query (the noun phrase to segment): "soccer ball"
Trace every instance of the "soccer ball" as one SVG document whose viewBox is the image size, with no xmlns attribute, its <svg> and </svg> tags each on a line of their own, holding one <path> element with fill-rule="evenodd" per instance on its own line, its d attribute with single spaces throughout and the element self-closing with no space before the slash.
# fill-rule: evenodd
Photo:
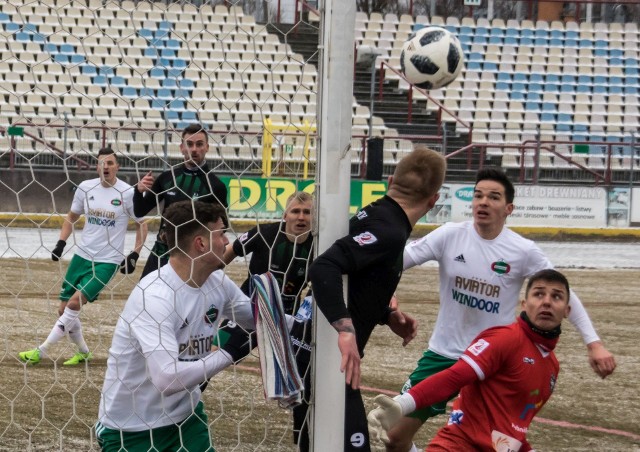
<svg viewBox="0 0 640 452">
<path fill-rule="evenodd" d="M 456 36 L 444 28 L 431 26 L 420 29 L 412 34 L 404 44 L 400 58 L 401 70 L 407 80 L 412 84 L 420 88 L 428 90 L 442 88 L 455 80 L 464 65 L 462 48 L 460 42 Z"/>
</svg>

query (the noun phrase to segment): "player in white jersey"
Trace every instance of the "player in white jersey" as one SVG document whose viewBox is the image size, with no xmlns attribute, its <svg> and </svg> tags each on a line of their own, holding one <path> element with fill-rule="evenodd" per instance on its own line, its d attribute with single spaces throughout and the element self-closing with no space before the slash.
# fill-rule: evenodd
<svg viewBox="0 0 640 452">
<path fill-rule="evenodd" d="M 140 218 L 136 218 L 133 213 L 133 187 L 117 178 L 119 167 L 115 153 L 110 147 L 98 151 L 98 163 L 97 170 L 99 177 L 81 182 L 76 189 L 70 210 L 62 226 L 58 242 L 52 253 L 52 260 L 58 261 L 75 226 L 81 215 L 85 215 L 85 223 L 80 242 L 67 270 L 60 294 L 59 317 L 45 341 L 38 348 L 19 353 L 20 360 L 28 364 L 37 364 L 52 345 L 58 342 L 68 333 L 70 339 L 78 348 L 77 354 L 62 364 L 72 366 L 93 359 L 83 336 L 79 315 L 82 305 L 96 300 L 101 292 L 120 267 L 121 273 L 129 273 L 133 271 L 146 237 L 147 227 Z M 136 221 L 136 238 L 134 251 L 125 257 L 123 253 L 126 232 L 130 218 Z"/>
<path fill-rule="evenodd" d="M 182 201 L 170 205 L 164 213 L 167 243 L 170 250 L 169 263 L 159 269 L 159 274 L 147 274 L 132 292 L 116 325 L 109 354 L 96 427 L 97 439 L 103 451 L 148 451 L 161 443 L 163 451 L 213 451 L 208 422 L 201 398 L 200 384 L 246 355 L 250 350 L 246 334 L 232 335 L 222 348 L 212 353 L 211 348 L 221 317 L 229 318 L 245 329 L 254 329 L 250 299 L 221 270 L 224 266 L 222 257 L 228 241 L 225 236 L 226 216 L 224 208 L 219 205 L 200 202 Z"/>
<path fill-rule="evenodd" d="M 478 172 L 472 204 L 473 221 L 445 224 L 422 238 L 407 245 L 404 254 L 404 270 L 431 260 L 439 262 L 440 288 L 440 308 L 427 350 L 403 387 L 403 393 L 429 376 L 453 365 L 480 332 L 490 327 L 509 324 L 514 321 L 520 290 L 526 278 L 543 269 L 552 268 L 552 264 L 536 244 L 505 227 L 506 220 L 513 210 L 515 189 L 505 174 L 498 169 L 483 169 Z M 580 332 L 587 347 L 591 367 L 603 379 L 614 371 L 616 364 L 613 356 L 602 344 L 581 301 L 572 290 L 570 301 L 572 307 L 569 319 Z M 415 412 L 409 417 L 404 417 L 400 423 L 389 432 L 388 451 L 410 452 L 414 435 L 428 418 L 445 412 L 446 401 Z"/>
</svg>

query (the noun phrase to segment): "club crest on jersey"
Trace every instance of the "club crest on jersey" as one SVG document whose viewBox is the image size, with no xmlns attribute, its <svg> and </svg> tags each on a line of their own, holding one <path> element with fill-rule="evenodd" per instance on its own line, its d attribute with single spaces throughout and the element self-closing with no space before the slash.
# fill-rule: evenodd
<svg viewBox="0 0 640 452">
<path fill-rule="evenodd" d="M 245 242 L 248 238 L 249 235 L 248 232 L 246 232 L 239 236 L 238 240 L 241 242 Z"/>
<path fill-rule="evenodd" d="M 353 236 L 353 240 L 357 242 L 361 246 L 373 244 L 373 243 L 377 242 L 377 237 L 371 233 L 369 232 L 364 232 L 354 237 Z"/>
<path fill-rule="evenodd" d="M 116 206 L 120 206 L 122 203 L 120 199 L 114 199 L 112 200 L 111 201 L 111 205 Z"/>
<path fill-rule="evenodd" d="M 479 355 L 490 345 L 487 341 L 483 339 L 479 339 L 478 341 L 471 345 L 468 349 L 469 352 L 475 356 Z"/>
<path fill-rule="evenodd" d="M 367 218 L 368 215 L 367 215 L 366 211 L 362 210 L 356 214 L 356 217 L 360 220 Z"/>
<path fill-rule="evenodd" d="M 498 261 L 492 263 L 491 266 L 491 270 L 497 274 L 501 275 L 503 274 L 507 274 L 509 273 L 511 269 L 510 265 L 502 260 L 498 260 Z"/>
<path fill-rule="evenodd" d="M 216 306 L 212 304 L 207 311 L 204 317 L 205 323 L 212 325 L 217 319 L 219 314 L 219 310 Z"/>
<path fill-rule="evenodd" d="M 535 364 L 535 358 L 523 357 L 523 362 L 527 364 L 531 364 L 531 365 Z"/>
<path fill-rule="evenodd" d="M 557 380 L 557 379 L 556 375 L 552 374 L 550 378 L 550 390 L 553 394 Z"/>
</svg>

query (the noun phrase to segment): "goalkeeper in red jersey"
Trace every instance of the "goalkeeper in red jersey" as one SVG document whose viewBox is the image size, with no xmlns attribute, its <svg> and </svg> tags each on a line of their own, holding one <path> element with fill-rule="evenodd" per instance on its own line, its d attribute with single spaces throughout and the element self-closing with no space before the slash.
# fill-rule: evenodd
<svg viewBox="0 0 640 452">
<path fill-rule="evenodd" d="M 561 321 L 569 315 L 569 283 L 563 274 L 551 269 L 545 269 L 531 276 L 526 287 L 526 296 L 522 303 L 522 312 L 516 322 L 510 325 L 490 328 L 480 333 L 453 366 L 422 381 L 407 392 L 392 399 L 384 395 L 376 396 L 377 407 L 368 414 L 370 435 L 388 443 L 387 432 L 404 416 L 418 409 L 447 399 L 460 390 L 460 396 L 455 401 L 447 425 L 438 432 L 428 447 L 429 451 L 469 450 L 486 451 L 531 451 L 526 436 L 531 420 L 551 396 L 558 378 L 559 364 L 553 351 L 561 333 Z"/>
</svg>

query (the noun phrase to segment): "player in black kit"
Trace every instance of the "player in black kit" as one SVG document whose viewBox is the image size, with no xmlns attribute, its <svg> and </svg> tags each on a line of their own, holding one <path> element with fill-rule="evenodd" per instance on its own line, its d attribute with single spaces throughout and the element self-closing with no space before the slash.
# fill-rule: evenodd
<svg viewBox="0 0 640 452">
<path fill-rule="evenodd" d="M 400 279 L 403 267 L 403 251 L 413 227 L 435 204 L 438 198 L 438 191 L 444 180 L 446 163 L 442 155 L 423 146 L 418 146 L 398 163 L 393 176 L 389 178 L 388 189 L 384 197 L 360 210 L 349 222 L 349 234 L 338 240 L 314 261 L 309 270 L 309 276 L 318 308 L 338 332 L 338 345 L 342 356 L 341 371 L 345 372 L 346 389 L 345 398 L 345 451 L 370 451 L 366 414 L 359 389 L 360 381 L 360 361 L 364 354 L 364 348 L 375 326 L 379 324 L 387 324 L 392 331 L 403 339 L 403 347 L 415 337 L 417 327 L 414 319 L 398 310 L 389 307 L 389 302 L 393 295 Z M 344 300 L 342 278 L 344 274 L 348 275 L 348 308 Z"/>
<path fill-rule="evenodd" d="M 282 221 L 258 226 L 243 234 L 226 248 L 223 260 L 228 264 L 237 256 L 252 255 L 249 264 L 249 275 L 240 288 L 251 297 L 251 275 L 263 274 L 270 270 L 278 282 L 285 313 L 293 315 L 299 308 L 304 289 L 307 285 L 307 270 L 313 258 L 313 246 L 314 240 L 311 232 L 313 217 L 313 196 L 304 192 L 296 192 L 288 198 Z M 308 426 L 307 414 L 310 391 L 310 378 L 309 365 L 311 353 L 311 322 L 297 315 L 291 333 L 298 371 L 304 379 L 304 391 L 302 404 L 293 409 L 294 441 L 302 452 L 309 450 Z M 221 325 L 220 342 L 224 342 L 224 331 Z"/>
<path fill-rule="evenodd" d="M 156 180 L 150 171 L 138 183 L 133 198 L 134 214 L 139 217 L 147 215 L 153 208 L 158 207 L 163 203 L 162 212 L 170 205 L 176 202 L 186 200 L 196 200 L 208 203 L 217 204 L 227 207 L 227 189 L 223 182 L 210 170 L 206 162 L 205 157 L 209 148 L 207 132 L 201 124 L 191 124 L 182 131 L 182 141 L 180 149 L 185 159 L 184 163 L 163 172 Z M 157 238 L 140 278 L 168 263 L 168 250 L 164 236 L 164 219 L 162 219 Z"/>
</svg>

